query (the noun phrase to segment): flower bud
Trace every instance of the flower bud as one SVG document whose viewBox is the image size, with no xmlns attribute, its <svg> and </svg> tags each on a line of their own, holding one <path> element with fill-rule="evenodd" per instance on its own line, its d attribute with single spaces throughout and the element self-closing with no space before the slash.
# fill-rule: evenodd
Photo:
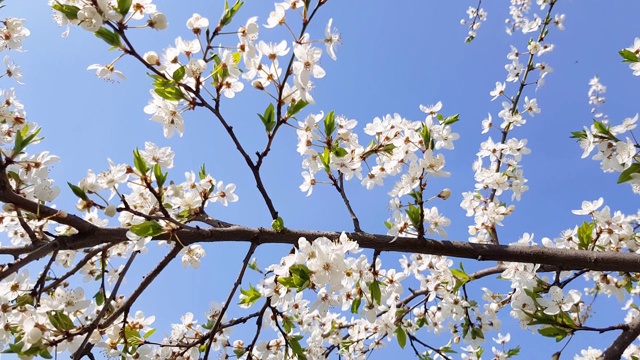
<svg viewBox="0 0 640 360">
<path fill-rule="evenodd" d="M 165 15 L 159 12 L 155 12 L 157 13 L 152 14 L 150 20 L 147 21 L 148 26 L 157 30 L 163 30 L 167 28 L 168 24 L 167 19 Z"/>
<path fill-rule="evenodd" d="M 109 217 L 114 217 L 117 212 L 117 210 L 115 206 L 113 205 L 108 205 L 104 210 L 104 214 Z"/>
<path fill-rule="evenodd" d="M 451 190 L 447 188 L 444 189 L 436 196 L 444 200 L 446 200 L 450 197 L 451 193 Z"/>
<path fill-rule="evenodd" d="M 149 51 L 144 54 L 143 57 L 146 62 L 151 65 L 160 65 L 159 57 L 157 53 L 153 51 Z"/>
</svg>

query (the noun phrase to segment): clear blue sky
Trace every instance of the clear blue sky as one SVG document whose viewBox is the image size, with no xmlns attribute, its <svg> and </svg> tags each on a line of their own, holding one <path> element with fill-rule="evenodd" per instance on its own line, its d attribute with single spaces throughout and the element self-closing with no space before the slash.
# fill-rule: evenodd
<svg viewBox="0 0 640 360">
<path fill-rule="evenodd" d="M 472 190 L 474 182 L 471 164 L 482 140 L 480 121 L 490 112 L 494 117 L 501 108 L 499 101 L 490 102 L 489 92 L 497 81 L 504 81 L 510 43 L 524 50 L 527 38 L 519 34 L 509 38 L 504 31 L 504 20 L 508 15 L 507 3 L 486 2 L 489 18 L 472 44 L 464 44 L 467 29 L 459 23 L 471 1 L 410 1 L 328 1 L 311 30 L 312 38 L 321 37 L 329 17 L 342 34 L 343 45 L 338 48 L 338 62 L 322 57 L 327 76 L 316 82 L 315 105 L 305 111 L 335 111 L 357 120 L 362 127 L 374 117 L 396 112 L 411 120 L 424 118 L 417 105 L 443 101 L 445 114 L 460 113 L 460 121 L 453 128 L 461 137 L 455 151 L 447 153 L 447 169 L 453 176 L 432 182 L 434 195 L 442 187 L 452 188 L 453 196 L 437 207 L 452 220 L 448 239 L 466 241 L 470 220 L 459 206 L 461 192 Z M 25 104 L 29 120 L 42 125 L 45 140 L 39 147 L 62 157 L 52 176 L 64 192 L 57 202 L 59 207 L 72 209 L 75 199 L 64 182 L 77 183 L 90 168 L 98 172 L 106 168 L 108 157 L 117 163 L 132 162 L 132 150 L 150 140 L 177 151 L 172 178 L 182 182 L 184 170 L 196 170 L 204 162 L 214 178 L 236 183 L 240 201 L 227 208 L 209 206 L 210 214 L 235 224 L 270 227 L 271 218 L 256 189 L 249 171 L 217 121 L 202 110 L 185 114 L 185 136 L 163 139 L 161 127 L 141 111 L 149 99 L 150 80 L 134 59 L 122 59 L 116 66 L 126 74 L 127 81 L 114 85 L 98 79 L 85 68 L 94 63 L 109 63 L 117 54 L 91 34 L 74 27 L 66 40 L 59 36 L 65 29 L 56 27 L 45 1 L 8 1 L 2 16 L 26 17 L 31 34 L 24 45 L 28 52 L 10 55 L 23 67 L 25 86 L 16 85 L 18 98 Z M 581 1 L 560 1 L 557 10 L 567 14 L 564 33 L 553 29 L 547 40 L 557 46 L 544 60 L 555 69 L 536 94 L 530 86 L 525 95 L 537 98 L 542 112 L 512 135 L 528 138 L 532 153 L 522 161 L 529 188 L 499 233 L 503 242 L 515 241 L 525 232 L 533 232 L 538 243 L 543 236 L 553 237 L 584 220 L 570 213 L 584 201 L 604 196 L 607 205 L 631 214 L 637 211 L 629 187 L 615 185 L 615 175 L 601 173 L 598 162 L 579 159 L 582 151 L 568 135 L 591 122 L 587 93 L 589 79 L 597 74 L 608 88 L 605 110 L 614 123 L 636 114 L 640 82 L 620 60 L 617 51 L 631 44 L 638 33 L 639 2 Z M 201 319 L 211 300 L 224 301 L 248 245 L 244 244 L 206 246 L 207 254 L 200 270 L 184 269 L 177 260 L 134 307 L 156 316 L 157 335 L 169 334 L 169 325 L 189 310 Z M 301 169 L 294 131 L 286 129 L 279 136 L 265 166 L 265 183 L 287 227 L 323 230 L 352 230 L 350 219 L 337 193 L 330 187 L 317 187 L 310 199 L 298 190 Z M 178 35 L 189 36 L 184 22 L 196 11 L 215 22 L 221 12 L 222 1 L 200 1 L 181 2 L 157 0 L 158 8 L 168 15 L 170 26 L 165 32 L 139 31 L 132 37 L 140 50 L 162 52 Z M 256 114 L 268 104 L 268 98 L 247 86 L 234 100 L 224 101 L 221 107 L 250 153 L 263 148 L 265 140 L 262 126 Z M 383 222 L 388 218 L 386 189 L 367 191 L 356 182 L 347 188 L 365 232 L 385 232 Z M 524 358 L 546 358 L 563 346 L 548 338 L 533 337 L 504 316 L 505 332 L 512 331 L 512 344 L 521 344 Z M 249 16 L 258 15 L 263 25 L 273 5 L 269 1 L 249 1 L 230 28 L 241 26 Z M 604 347 L 611 337 L 580 333 L 568 348 Z M 596 316 L 620 323 L 623 316 L 616 303 L 597 300 Z M 264 266 L 286 254 L 288 247 L 260 247 L 257 262 Z M 141 277 L 161 254 L 152 250 L 138 266 Z M 280 39 L 285 32 L 261 30 L 262 40 Z M 384 264 L 396 266 L 396 255 L 383 256 Z M 235 46 L 237 38 L 233 35 L 219 41 Z M 128 277 L 128 289 L 137 284 L 138 278 Z M 433 339 L 435 346 L 446 343 L 445 337 Z M 248 279 L 255 284 L 259 277 L 251 274 Z"/>
</svg>

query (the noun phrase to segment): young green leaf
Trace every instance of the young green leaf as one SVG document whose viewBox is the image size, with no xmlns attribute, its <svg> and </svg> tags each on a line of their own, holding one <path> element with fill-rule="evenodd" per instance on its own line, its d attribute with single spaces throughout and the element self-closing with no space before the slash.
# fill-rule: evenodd
<svg viewBox="0 0 640 360">
<path fill-rule="evenodd" d="M 336 157 L 341 158 L 347 155 L 348 153 L 345 149 L 338 147 L 333 147 L 332 150 L 332 152 Z"/>
<path fill-rule="evenodd" d="M 447 125 L 451 125 L 456 122 L 459 121 L 459 114 L 455 114 L 455 115 L 450 116 L 443 120 L 442 123 L 442 124 Z"/>
<path fill-rule="evenodd" d="M 285 230 L 283 218 L 279 217 L 278 218 L 272 221 L 272 227 L 276 232 L 280 232 L 284 230 L 284 228 Z"/>
<path fill-rule="evenodd" d="M 149 170 L 149 168 L 144 159 L 141 155 L 138 148 L 136 148 L 133 153 L 134 155 L 134 165 L 137 170 L 142 174 L 146 174 Z"/>
<path fill-rule="evenodd" d="M 267 107 L 262 115 L 261 114 L 257 114 L 260 118 L 264 125 L 267 132 L 271 132 L 275 127 L 276 126 L 275 115 L 275 110 L 274 105 L 270 103 Z"/>
<path fill-rule="evenodd" d="M 403 350 L 405 346 L 407 338 L 406 332 L 399 326 L 395 329 L 394 333 L 395 332 L 398 342 L 399 345 Z"/>
<path fill-rule="evenodd" d="M 206 178 L 207 174 L 205 166 L 205 164 L 203 163 L 200 168 L 199 173 L 199 179 L 202 180 Z"/>
<path fill-rule="evenodd" d="M 299 100 L 295 102 L 296 103 L 290 105 L 287 110 L 287 117 L 289 118 L 294 116 L 308 105 L 308 102 L 307 102 L 303 100 Z"/>
<path fill-rule="evenodd" d="M 542 336 L 549 337 L 553 337 L 557 340 L 555 341 L 558 342 L 565 338 L 568 334 L 568 331 L 564 329 L 555 327 L 548 327 L 540 329 L 538 331 Z"/>
<path fill-rule="evenodd" d="M 373 301 L 379 305 L 381 304 L 381 295 L 380 282 L 377 280 L 367 283 L 367 287 L 368 286 L 370 290 L 370 294 Z"/>
<path fill-rule="evenodd" d="M 619 51 L 619 53 L 623 59 L 623 62 L 640 62 L 640 59 L 634 52 L 627 49 L 623 49 Z"/>
<path fill-rule="evenodd" d="M 117 12 L 123 16 L 124 17 L 126 16 L 130 9 L 132 4 L 132 0 L 118 0 Z"/>
<path fill-rule="evenodd" d="M 245 2 L 236 1 L 236 2 L 232 8 L 229 8 L 228 2 L 225 0 L 225 9 L 221 18 L 220 23 L 223 27 L 229 24 L 240 8 L 244 3 Z"/>
<path fill-rule="evenodd" d="M 154 89 L 155 93 L 164 99 L 172 101 L 178 101 L 184 99 L 184 95 L 181 89 L 174 85 L 173 86 L 165 87 L 157 87 Z"/>
<path fill-rule="evenodd" d="M 350 311 L 352 312 L 350 313 L 357 314 L 359 311 L 359 306 L 360 308 L 362 298 L 359 296 L 354 299 L 353 299 Z"/>
<path fill-rule="evenodd" d="M 185 66 L 181 66 L 175 70 L 172 75 L 172 79 L 176 82 L 180 82 L 184 77 L 186 73 L 186 69 Z"/>
<path fill-rule="evenodd" d="M 145 222 L 131 226 L 130 231 L 136 235 L 142 237 L 151 237 L 159 235 L 165 232 L 160 224 L 156 221 L 145 221 Z"/>
<path fill-rule="evenodd" d="M 254 287 L 250 284 L 250 288 L 248 290 L 240 289 L 241 294 L 245 296 L 239 303 L 241 305 L 251 305 L 255 303 L 261 296 L 259 291 Z"/>
<path fill-rule="evenodd" d="M 75 20 L 79 17 L 77 17 L 78 12 L 82 9 L 74 5 L 64 5 L 58 2 L 55 2 L 52 6 L 53 9 L 62 13 L 67 19 L 71 20 Z"/>
<path fill-rule="evenodd" d="M 89 201 L 88 197 L 84 191 L 79 187 L 68 182 L 68 185 L 71 189 L 74 194 L 75 195 L 81 199 L 85 201 Z"/>
<path fill-rule="evenodd" d="M 328 137 L 332 135 L 336 128 L 335 121 L 335 112 L 331 110 L 326 116 L 324 120 L 324 125 L 325 135 Z"/>
<path fill-rule="evenodd" d="M 587 250 L 591 244 L 593 239 L 592 236 L 593 230 L 596 225 L 592 222 L 586 222 L 586 221 L 579 227 L 577 232 L 579 241 L 578 247 L 583 250 Z"/>
<path fill-rule="evenodd" d="M 94 33 L 96 37 L 100 38 L 108 44 L 112 46 L 117 48 L 121 47 L 121 43 L 120 36 L 116 33 L 111 31 L 104 27 L 102 27 L 99 29 Z"/>
<path fill-rule="evenodd" d="M 633 174 L 635 174 L 640 173 L 640 164 L 638 163 L 632 163 L 629 168 L 625 169 L 620 175 L 617 181 L 618 184 L 623 183 L 629 181 L 633 179 Z"/>
<path fill-rule="evenodd" d="M 168 173 L 163 173 L 159 164 L 154 164 L 153 169 L 154 175 L 159 189 L 163 187 L 168 175 Z"/>
<path fill-rule="evenodd" d="M 60 331 L 67 331 L 71 330 L 75 328 L 75 326 L 69 316 L 63 312 L 59 311 L 48 311 L 47 314 L 48 319 L 55 328 Z"/>
</svg>

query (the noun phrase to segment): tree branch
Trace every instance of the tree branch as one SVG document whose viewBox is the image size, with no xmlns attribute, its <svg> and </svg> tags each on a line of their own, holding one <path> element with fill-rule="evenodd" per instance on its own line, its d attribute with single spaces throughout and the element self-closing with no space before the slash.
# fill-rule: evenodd
<svg viewBox="0 0 640 360">
<path fill-rule="evenodd" d="M 637 272 L 640 267 L 640 255 L 636 254 L 610 251 L 605 252 L 581 250 L 549 248 L 534 246 L 511 246 L 488 244 L 478 244 L 459 241 L 450 241 L 429 239 L 421 240 L 415 238 L 399 237 L 392 243 L 393 236 L 363 233 L 345 233 L 349 238 L 358 242 L 360 247 L 385 252 L 416 253 L 474 259 L 480 261 L 499 261 L 529 263 L 545 265 L 544 271 L 568 270 L 579 270 Z M 233 242 L 246 241 L 255 242 L 259 245 L 266 244 L 283 244 L 296 245 L 301 236 L 311 240 L 321 237 L 334 239 L 339 237 L 342 233 L 290 229 L 280 232 L 268 229 L 233 226 L 224 228 L 198 229 L 185 229 L 157 236 L 154 240 L 172 240 L 177 235 L 185 246 L 197 243 Z M 24 259 L 28 258 L 34 260 L 45 256 L 56 248 L 60 250 L 77 250 L 109 243 L 118 243 L 126 240 L 126 228 L 100 228 L 87 234 L 75 234 L 67 236 L 60 236 L 55 240 L 39 247 L 29 246 L 0 248 L 0 253 L 8 253 L 16 255 L 29 254 Z M 6 277 L 9 269 L 0 274 Z"/>
<path fill-rule="evenodd" d="M 640 316 L 636 316 L 628 325 L 628 328 L 623 331 L 605 351 L 602 356 L 602 360 L 616 360 L 621 358 L 623 353 L 626 349 L 640 334 Z"/>
</svg>

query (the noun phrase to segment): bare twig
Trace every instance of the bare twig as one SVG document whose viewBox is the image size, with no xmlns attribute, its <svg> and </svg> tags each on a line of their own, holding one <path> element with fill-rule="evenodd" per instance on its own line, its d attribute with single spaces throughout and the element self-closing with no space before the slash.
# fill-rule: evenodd
<svg viewBox="0 0 640 360">
<path fill-rule="evenodd" d="M 73 360 L 80 360 L 84 355 L 90 351 L 91 345 L 87 346 L 92 333 L 97 330 L 103 317 L 107 314 L 107 312 L 111 307 L 111 303 L 117 295 L 118 290 L 124 279 L 126 274 L 139 251 L 133 252 L 123 269 L 109 297 L 105 302 L 101 310 L 91 324 L 86 327 L 87 333 L 83 341 L 73 355 Z"/>
<path fill-rule="evenodd" d="M 231 303 L 234 297 L 236 292 L 242 281 L 245 272 L 251 259 L 251 257 L 259 244 L 252 242 L 243 261 L 241 269 L 233 286 L 230 292 L 228 297 L 218 315 L 215 323 L 211 329 L 205 352 L 204 359 L 208 358 L 211 346 L 216 333 L 218 333 L 221 322 L 223 317 Z"/>
</svg>

